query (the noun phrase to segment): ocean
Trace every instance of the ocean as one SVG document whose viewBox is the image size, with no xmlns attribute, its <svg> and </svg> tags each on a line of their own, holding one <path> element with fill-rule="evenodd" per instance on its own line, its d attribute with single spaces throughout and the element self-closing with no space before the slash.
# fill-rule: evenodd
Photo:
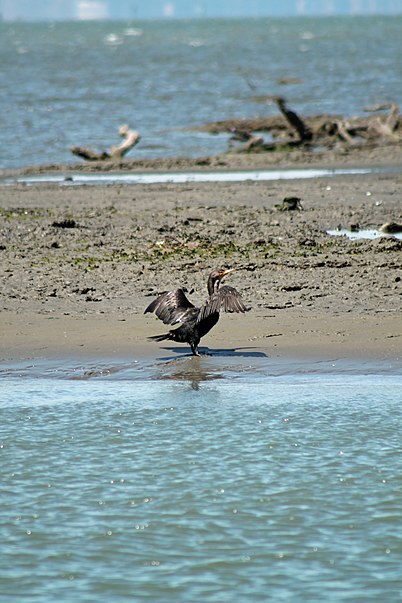
<svg viewBox="0 0 402 603">
<path fill-rule="evenodd" d="M 102 151 L 119 142 L 118 127 L 124 122 L 139 131 L 143 139 L 127 156 L 142 158 L 181 156 L 196 157 L 223 152 L 229 147 L 227 134 L 213 135 L 195 130 L 198 126 L 217 120 L 277 114 L 277 107 L 256 102 L 255 97 L 274 94 L 285 96 L 290 106 L 303 115 L 330 113 L 359 116 L 367 106 L 391 101 L 402 103 L 402 16 L 374 17 L 349 17 L 215 20 L 118 22 L 34 23 L 0 23 L 0 124 L 2 139 L 0 150 L 0 169 L 47 163 L 76 162 L 69 149 L 73 145 L 89 146 Z M 283 79 L 290 81 L 288 85 L 280 84 Z"/>
</svg>

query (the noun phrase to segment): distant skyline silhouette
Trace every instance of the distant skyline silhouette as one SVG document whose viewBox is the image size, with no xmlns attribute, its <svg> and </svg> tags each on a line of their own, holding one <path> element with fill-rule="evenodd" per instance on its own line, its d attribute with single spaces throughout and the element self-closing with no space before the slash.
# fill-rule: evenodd
<svg viewBox="0 0 402 603">
<path fill-rule="evenodd" d="M 133 19 L 227 17 L 243 17 L 317 15 L 402 14 L 402 0 L 282 0 L 278 2 L 274 0 L 113 0 L 41 0 L 37 2 L 30 0 L 0 0 L 0 15 L 4 21 L 76 20 Z"/>
</svg>

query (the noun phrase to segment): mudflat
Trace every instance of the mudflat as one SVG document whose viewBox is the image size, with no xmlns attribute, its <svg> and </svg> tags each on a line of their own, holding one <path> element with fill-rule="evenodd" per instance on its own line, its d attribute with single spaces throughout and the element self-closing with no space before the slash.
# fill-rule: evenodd
<svg viewBox="0 0 402 603">
<path fill-rule="evenodd" d="M 148 342 L 147 337 L 167 331 L 165 326 L 152 315 L 143 315 L 145 306 L 160 292 L 183 286 L 194 304 L 202 303 L 206 296 L 206 279 L 212 268 L 227 267 L 238 269 L 225 281 L 238 289 L 251 311 L 243 315 L 222 314 L 219 324 L 201 341 L 201 349 L 246 349 L 263 351 L 268 357 L 287 357 L 400 359 L 402 351 L 402 241 L 393 235 L 372 239 L 330 235 L 327 231 L 342 228 L 356 230 L 377 229 L 387 222 L 402 223 L 402 169 L 388 172 L 290 180 L 140 185 L 120 184 L 85 186 L 45 183 L 28 184 L 16 183 L 1 188 L 0 219 L 1 329 L 0 360 L 82 355 L 109 357 L 157 356 L 162 343 Z M 402 153 L 394 147 L 364 155 L 349 153 L 334 155 L 293 154 L 274 163 L 272 155 L 236 155 L 198 160 L 165 160 L 108 165 L 44 166 L 22 170 L 19 174 L 102 170 L 259 169 L 303 167 L 400 166 Z M 300 208 L 290 209 L 282 202 L 287 196 L 300 198 Z"/>
</svg>

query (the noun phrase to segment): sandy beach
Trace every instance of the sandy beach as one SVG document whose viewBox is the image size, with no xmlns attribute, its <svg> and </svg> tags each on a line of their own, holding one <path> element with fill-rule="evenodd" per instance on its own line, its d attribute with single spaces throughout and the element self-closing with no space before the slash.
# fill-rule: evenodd
<svg viewBox="0 0 402 603">
<path fill-rule="evenodd" d="M 252 182 L 78 186 L 50 183 L 29 184 L 15 183 L 1 188 L 0 224 L 1 326 L 0 360 L 9 362 L 25 359 L 83 356 L 98 357 L 157 357 L 164 343 L 149 342 L 146 337 L 165 332 L 165 326 L 152 315 L 143 315 L 144 308 L 159 292 L 183 286 L 194 303 L 201 303 L 206 297 L 205 283 L 210 270 L 217 267 L 238 268 L 226 281 L 239 290 L 251 310 L 245 315 L 222 315 L 219 324 L 201 341 L 201 350 L 260 350 L 269 358 L 296 358 L 400 360 L 402 351 L 401 297 L 402 293 L 402 241 L 393 236 L 354 240 L 326 233 L 336 228 L 377 229 L 387 221 L 402 223 L 401 193 L 402 171 L 267 182 Z M 18 175 L 85 171 L 220 170 L 318 167 L 401 166 L 402 152 L 396 147 L 379 150 L 318 154 L 297 152 L 273 158 L 273 154 L 235 154 L 197 160 L 128 161 L 117 165 L 38 166 L 12 173 Z M 299 197 L 303 209 L 285 212 L 282 205 L 284 197 Z"/>
</svg>

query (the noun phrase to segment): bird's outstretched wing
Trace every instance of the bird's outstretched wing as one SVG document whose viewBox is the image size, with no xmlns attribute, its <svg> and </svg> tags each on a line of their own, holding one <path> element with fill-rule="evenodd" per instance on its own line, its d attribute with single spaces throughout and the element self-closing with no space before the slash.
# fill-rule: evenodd
<svg viewBox="0 0 402 603">
<path fill-rule="evenodd" d="M 190 309 L 195 307 L 187 298 L 182 288 L 172 291 L 164 292 L 151 302 L 143 313 L 154 312 L 159 319 L 163 321 L 164 324 L 170 324 L 172 325 L 181 322 L 184 317 Z"/>
<path fill-rule="evenodd" d="M 197 320 L 197 324 L 209 317 L 210 315 L 221 311 L 243 313 L 249 310 L 245 305 L 238 291 L 234 288 L 225 284 L 215 293 L 208 300 L 201 308 Z"/>
</svg>

